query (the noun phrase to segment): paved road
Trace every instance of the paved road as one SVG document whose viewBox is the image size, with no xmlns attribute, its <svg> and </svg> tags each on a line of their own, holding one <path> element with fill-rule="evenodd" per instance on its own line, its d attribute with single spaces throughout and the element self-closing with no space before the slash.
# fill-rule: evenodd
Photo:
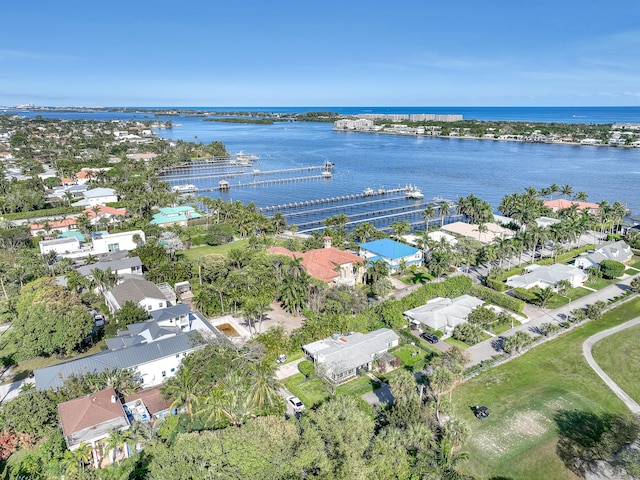
<svg viewBox="0 0 640 480">
<path fill-rule="evenodd" d="M 559 323 L 564 322 L 567 318 L 571 310 L 578 308 L 582 308 L 601 300 L 607 302 L 614 298 L 628 291 L 630 282 L 633 277 L 629 276 L 619 281 L 615 284 L 611 285 L 583 297 L 555 310 L 547 310 L 534 306 L 528 306 L 527 310 L 527 314 L 529 318 L 528 322 L 504 333 L 501 337 L 507 337 L 512 335 L 519 331 L 523 331 L 529 333 L 534 332 L 544 323 L 552 322 Z M 467 349 L 470 359 L 468 366 L 476 365 L 483 361 L 488 360 L 498 354 L 503 353 L 500 347 L 500 337 L 499 337 L 486 340 Z"/>
<path fill-rule="evenodd" d="M 629 321 L 617 326 L 598 333 L 588 338 L 583 344 L 583 354 L 591 367 L 602 379 L 613 392 L 617 396 L 621 399 L 633 414 L 640 414 L 640 405 L 634 400 L 616 383 L 601 369 L 593 357 L 592 352 L 593 345 L 602 339 L 626 329 L 640 324 L 640 317 L 633 320 Z"/>
</svg>

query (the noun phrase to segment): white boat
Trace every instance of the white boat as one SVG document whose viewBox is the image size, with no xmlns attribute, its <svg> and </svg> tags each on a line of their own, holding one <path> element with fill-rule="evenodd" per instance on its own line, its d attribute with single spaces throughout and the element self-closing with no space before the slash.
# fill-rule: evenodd
<svg viewBox="0 0 640 480">
<path fill-rule="evenodd" d="M 408 186 L 405 192 L 406 198 L 415 199 L 420 199 L 424 198 L 424 194 L 422 193 L 418 187 L 412 186 Z"/>
<path fill-rule="evenodd" d="M 325 171 L 322 171 L 322 177 L 327 178 L 331 178 L 332 176 L 332 172 L 327 170 L 323 170 Z"/>
<path fill-rule="evenodd" d="M 175 186 L 172 187 L 172 191 L 178 193 L 187 193 L 197 191 L 197 187 L 195 185 L 191 184 L 187 184 L 183 185 Z"/>
<path fill-rule="evenodd" d="M 363 195 L 365 196 L 369 196 L 374 195 L 375 192 L 373 188 L 368 187 L 363 191 Z"/>
</svg>

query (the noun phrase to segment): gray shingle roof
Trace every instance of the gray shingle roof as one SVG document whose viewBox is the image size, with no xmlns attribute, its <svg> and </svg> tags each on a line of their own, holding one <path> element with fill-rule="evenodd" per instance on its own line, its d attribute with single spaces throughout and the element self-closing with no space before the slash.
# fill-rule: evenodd
<svg viewBox="0 0 640 480">
<path fill-rule="evenodd" d="M 86 276 L 91 275 L 91 271 L 95 269 L 106 271 L 109 267 L 114 272 L 122 269 L 136 267 L 142 267 L 142 263 L 139 257 L 132 257 L 110 261 L 100 261 L 91 265 L 86 265 L 81 267 L 77 270 L 81 275 Z"/>
<path fill-rule="evenodd" d="M 113 297 L 121 307 L 127 300 L 137 304 L 145 298 L 152 298 L 162 300 L 166 300 L 165 296 L 155 284 L 149 281 L 142 279 L 127 279 L 122 283 L 113 287 L 110 291 Z"/>
</svg>

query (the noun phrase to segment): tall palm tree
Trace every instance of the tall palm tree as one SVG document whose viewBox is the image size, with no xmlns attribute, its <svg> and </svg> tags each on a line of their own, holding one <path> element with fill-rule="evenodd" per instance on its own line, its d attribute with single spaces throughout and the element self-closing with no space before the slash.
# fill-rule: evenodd
<svg viewBox="0 0 640 480">
<path fill-rule="evenodd" d="M 281 396 L 279 392 L 281 385 L 275 376 L 275 368 L 271 362 L 263 361 L 261 362 L 252 362 L 247 364 L 247 375 L 250 380 L 250 384 L 249 395 L 253 404 L 257 409 L 269 409 L 281 403 Z"/>
<path fill-rule="evenodd" d="M 119 450 L 122 449 L 124 453 L 125 458 L 128 458 L 128 447 L 126 443 L 130 438 L 129 432 L 125 431 L 115 428 L 110 431 L 106 441 L 105 445 L 108 451 L 115 450 L 115 455 L 113 456 L 117 459 Z M 120 461 L 118 459 L 118 464 Z"/>
<path fill-rule="evenodd" d="M 184 408 L 189 417 L 193 420 L 194 412 L 194 406 L 198 400 L 198 396 L 201 386 L 200 384 L 201 378 L 197 376 L 188 363 L 182 363 L 176 375 L 164 384 L 162 388 L 162 394 L 172 399 L 171 410 L 178 410 Z"/>
<path fill-rule="evenodd" d="M 566 184 L 561 187 L 560 188 L 560 193 L 564 196 L 568 198 L 572 196 L 573 192 L 573 187 L 571 186 L 572 185 Z"/>
<path fill-rule="evenodd" d="M 446 201 L 441 204 L 439 208 L 439 212 L 441 219 L 441 226 L 444 226 L 445 218 L 449 216 L 450 212 L 450 207 L 449 203 Z"/>
<path fill-rule="evenodd" d="M 435 219 L 435 207 L 430 204 L 423 210 L 422 214 L 425 224 L 425 231 L 428 231 L 430 222 L 434 217 Z"/>
</svg>

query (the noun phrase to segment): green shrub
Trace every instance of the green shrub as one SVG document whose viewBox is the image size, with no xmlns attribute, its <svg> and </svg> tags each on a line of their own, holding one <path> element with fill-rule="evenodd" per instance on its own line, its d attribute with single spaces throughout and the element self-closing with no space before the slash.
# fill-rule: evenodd
<svg viewBox="0 0 640 480">
<path fill-rule="evenodd" d="M 469 294 L 477 297 L 497 306 L 502 307 L 517 313 L 522 313 L 524 308 L 525 302 L 502 293 L 497 292 L 489 288 L 479 285 L 474 285 L 469 289 Z"/>
<path fill-rule="evenodd" d="M 501 281 L 495 279 L 489 278 L 488 278 L 486 282 L 487 286 L 490 288 L 499 292 L 504 292 L 506 289 L 506 284 Z"/>
<path fill-rule="evenodd" d="M 514 288 L 513 293 L 517 298 L 522 300 L 528 303 L 534 304 L 538 302 L 538 296 L 533 292 L 523 288 Z"/>
<path fill-rule="evenodd" d="M 620 277 L 624 274 L 625 267 L 623 263 L 612 260 L 603 260 L 600 264 L 600 269 L 604 277 L 607 278 L 612 279 Z"/>
<path fill-rule="evenodd" d="M 307 378 L 308 378 L 313 375 L 314 371 L 314 365 L 311 361 L 307 360 L 304 360 L 298 364 L 298 370 Z"/>
</svg>

